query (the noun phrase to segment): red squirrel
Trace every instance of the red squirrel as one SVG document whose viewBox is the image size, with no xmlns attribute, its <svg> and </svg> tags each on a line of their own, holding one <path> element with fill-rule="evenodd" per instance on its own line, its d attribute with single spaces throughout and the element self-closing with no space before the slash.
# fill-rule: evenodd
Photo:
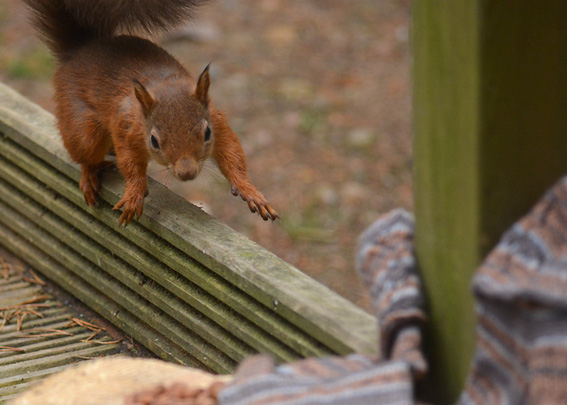
<svg viewBox="0 0 567 405">
<path fill-rule="evenodd" d="M 196 82 L 181 64 L 165 50 L 148 40 L 137 36 L 120 34 L 142 30 L 148 33 L 168 29 L 189 17 L 202 0 L 25 0 L 33 15 L 32 22 L 58 61 L 54 79 L 57 124 L 65 147 L 73 160 L 81 165 L 80 188 L 88 205 L 96 206 L 99 186 L 99 171 L 110 164 L 104 157 L 113 147 L 118 167 L 125 179 L 125 193 L 114 209 L 124 208 L 118 223 L 125 226 L 142 215 L 144 200 L 148 192 L 146 172 L 150 158 L 167 167 L 176 178 L 182 181 L 194 179 L 200 172 L 206 159 L 213 157 L 220 170 L 230 183 L 232 194 L 245 200 L 253 213 L 257 212 L 265 220 L 278 218 L 278 214 L 248 178 L 245 158 L 239 139 L 230 127 L 224 114 L 215 108 L 208 94 L 210 79 L 208 65 Z"/>
</svg>

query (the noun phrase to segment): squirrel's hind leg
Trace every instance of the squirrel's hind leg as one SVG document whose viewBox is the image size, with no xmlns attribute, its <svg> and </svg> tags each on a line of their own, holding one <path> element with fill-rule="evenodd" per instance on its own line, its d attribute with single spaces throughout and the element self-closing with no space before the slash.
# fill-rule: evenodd
<svg viewBox="0 0 567 405">
<path fill-rule="evenodd" d="M 109 161 L 103 161 L 97 165 L 93 165 L 81 164 L 81 179 L 79 185 L 80 188 L 83 193 L 85 201 L 89 206 L 94 206 L 98 205 L 97 202 L 98 191 L 100 184 L 100 171 L 105 168 L 114 165 L 114 163 Z"/>
<path fill-rule="evenodd" d="M 81 179 L 79 185 L 87 204 L 96 207 L 98 190 L 100 185 L 99 176 L 102 169 L 113 164 L 103 159 L 112 146 L 112 139 L 109 133 L 96 118 L 95 112 L 85 107 L 81 101 L 75 100 L 71 103 L 64 97 L 59 96 L 58 107 L 56 111 L 60 133 L 65 147 L 72 159 L 81 165 Z"/>
</svg>

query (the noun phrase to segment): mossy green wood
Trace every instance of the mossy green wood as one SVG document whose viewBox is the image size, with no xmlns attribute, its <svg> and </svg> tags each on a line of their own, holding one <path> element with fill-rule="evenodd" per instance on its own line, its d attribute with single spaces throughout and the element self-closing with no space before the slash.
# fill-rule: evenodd
<svg viewBox="0 0 567 405">
<path fill-rule="evenodd" d="M 145 325 L 141 325 L 137 319 L 133 319 L 132 315 L 126 311 L 122 311 L 122 307 L 98 292 L 35 246 L 32 241 L 24 239 L 15 232 L 11 230 L 4 224 L 0 229 L 0 237 L 4 246 L 15 254 L 26 258 L 26 262 L 64 288 L 71 286 L 74 295 L 88 306 L 95 308 L 102 315 L 111 320 L 126 333 L 137 336 L 137 340 L 150 350 L 165 360 L 183 364 L 199 366 L 199 362 L 192 358 L 185 352 L 167 342 L 161 334 Z M 22 224 L 9 223 L 11 225 L 29 228 L 30 223 L 26 222 Z M 21 363 L 18 370 L 27 370 L 30 365 Z M 49 367 L 58 365 L 61 363 L 53 363 Z M 48 238 L 45 243 L 53 243 Z M 138 329 L 144 331 L 139 333 Z"/>
<path fill-rule="evenodd" d="M 104 236 L 108 234 L 106 227 L 113 230 L 110 234 L 123 238 L 129 249 L 106 247 L 119 257 L 140 270 L 181 299 L 187 302 L 254 348 L 273 353 L 282 360 L 295 358 L 297 354 L 306 356 L 354 352 L 374 353 L 376 349 L 375 319 L 268 252 L 168 191 L 158 184 L 150 181 L 150 197 L 146 200 L 144 217 L 141 221 L 133 223 L 125 229 L 116 227 L 117 212 L 110 210 L 123 193 L 123 184 L 118 173 L 108 173 L 103 180 L 100 209 L 93 211 L 85 206 L 75 181 L 79 178 L 79 170 L 69 159 L 53 126 L 53 117 L 5 86 L 0 85 L 0 132 L 4 134 L 1 151 L 9 162 L 5 165 L 7 180 L 60 218 L 72 224 L 76 220 L 82 221 L 84 211 L 97 226 L 81 226 L 86 235 L 104 245 Z M 79 208 L 69 210 L 69 218 L 65 218 L 65 208 L 55 200 L 50 201 L 43 195 L 30 188 L 31 183 L 22 182 L 18 171 L 34 177 Z M 175 286 L 179 280 L 187 286 L 193 283 L 215 299 L 192 298 L 193 292 Z M 239 357 L 248 348 L 234 347 L 230 356 Z M 154 257 L 163 262 L 153 271 L 148 266 Z M 228 321 L 230 309 L 238 316 L 233 328 Z M 160 276 L 164 264 L 177 274 Z M 51 226 L 50 232 L 58 232 Z"/>
<path fill-rule="evenodd" d="M 98 333 L 94 338 L 93 331 L 80 325 L 72 326 L 69 320 L 75 315 L 59 301 L 39 285 L 23 280 L 21 270 L 7 268 L 0 280 L 0 307 L 4 308 L 34 301 L 41 297 L 40 304 L 34 311 L 28 313 L 16 322 L 14 320 L 2 325 L 0 336 L 0 346 L 12 350 L 0 350 L 0 403 L 6 402 L 27 388 L 33 381 L 64 369 L 88 358 L 113 355 L 123 351 L 118 343 L 107 333 Z M 4 231 L 5 227 L 4 223 L 0 222 L 0 241 L 6 242 Z M 0 218 L 6 213 L 0 203 Z M 9 217 L 11 223 L 18 219 Z M 60 333 L 54 333 L 57 329 Z"/>
<path fill-rule="evenodd" d="M 135 290 L 158 307 L 185 325 L 190 325 L 193 330 L 237 361 L 254 353 L 241 342 L 234 341 L 234 337 L 180 300 L 170 296 L 168 291 L 183 287 L 186 292 L 199 297 L 200 293 L 177 277 L 167 268 L 150 257 L 146 257 L 134 263 L 138 269 L 142 268 L 159 280 L 168 290 L 159 287 L 118 257 L 122 252 L 134 256 L 148 256 L 144 252 L 120 238 L 109 228 L 100 223 L 94 221 L 85 213 L 63 198 L 53 199 L 53 191 L 42 185 L 25 173 L 7 167 L 7 163 L 0 162 L 0 172 L 5 178 L 21 188 L 17 191 L 0 180 L 0 193 L 10 207 L 26 217 L 31 218 L 43 229 L 55 236 L 67 245 L 75 248 L 78 252 L 103 268 L 124 284 Z M 49 201 L 52 212 L 35 203 L 32 198 L 45 203 Z M 237 318 L 237 313 L 223 315 L 232 317 L 233 323 Z M 250 341 L 255 339 L 249 334 L 244 336 Z M 88 239 L 87 235 L 94 236 L 95 240 Z M 77 228 L 85 230 L 86 235 L 80 232 Z M 266 350 L 275 349 L 267 345 Z M 209 306 L 208 311 L 215 310 Z M 244 322 L 240 319 L 237 324 Z"/>
<path fill-rule="evenodd" d="M 216 350 L 198 335 L 182 327 L 172 318 L 160 312 L 168 300 L 163 291 L 157 290 L 150 284 L 131 274 L 136 272 L 124 264 L 116 274 L 120 276 L 121 285 L 76 253 L 68 246 L 73 246 L 88 258 L 93 258 L 93 254 L 98 254 L 99 257 L 108 256 L 99 245 L 88 240 L 76 229 L 65 224 L 45 210 L 16 195 L 11 198 L 23 210 L 20 214 L 12 208 L 0 201 L 0 220 L 23 236 L 36 239 L 35 245 L 51 253 L 52 257 L 72 269 L 77 269 L 76 274 L 91 285 L 98 285 L 120 305 L 139 318 L 139 323 L 144 322 L 167 337 L 172 342 L 193 355 L 199 362 L 194 364 L 201 367 L 205 366 L 218 372 L 228 373 L 234 369 L 234 364 L 223 353 Z M 45 229 L 37 228 L 35 223 L 26 221 L 23 215 L 42 219 L 37 223 Z M 13 193 L 0 182 L 0 190 L 4 195 Z M 126 287 L 144 291 L 139 296 Z M 148 297 L 148 301 L 157 302 L 155 308 L 140 296 Z M 48 233 L 47 229 L 51 229 L 56 238 Z M 69 238 L 73 238 L 72 244 L 68 245 Z M 49 250 L 49 246 L 58 248 Z M 175 314 L 184 312 L 178 310 Z"/>
<path fill-rule="evenodd" d="M 418 260 L 424 275 L 429 305 L 430 322 L 427 337 L 427 349 L 432 371 L 428 386 L 435 391 L 438 403 L 451 403 L 463 388 L 473 352 L 475 339 L 473 305 L 470 283 L 474 271 L 505 230 L 528 210 L 548 187 L 567 171 L 567 66 L 566 25 L 567 3 L 558 0 L 546 2 L 501 0 L 465 1 L 413 1 L 412 17 L 414 113 L 414 127 L 416 239 Z"/>
<path fill-rule="evenodd" d="M 259 351 L 270 353 L 281 361 L 289 361 L 297 358 L 297 354 L 233 311 L 219 303 L 216 299 L 184 281 L 180 276 L 185 275 L 228 304 L 264 326 L 272 334 L 277 336 L 306 355 L 324 355 L 329 353 L 310 337 L 298 331 L 288 323 L 257 303 L 213 273 L 193 262 L 191 258 L 176 250 L 162 240 L 135 223 L 126 230 L 114 230 L 118 214 L 104 201 L 100 203 L 97 218 L 108 226 L 96 221 L 82 209 L 82 196 L 73 181 L 59 174 L 51 167 L 8 139 L 0 139 L 0 152 L 7 160 L 0 162 L 0 175 L 26 195 L 31 197 L 57 214 L 60 219 L 80 228 L 84 232 L 109 248 L 116 255 L 130 262 L 166 288 L 202 311 Z M 106 271 L 121 276 L 119 267 L 108 266 L 108 258 L 101 254 L 98 264 L 104 263 Z M 7 192 L 1 195 L 14 205 L 22 205 Z M 118 176 L 113 176 L 115 181 L 105 177 L 104 184 L 114 183 L 117 188 L 120 184 Z M 142 248 L 133 244 L 121 235 L 122 232 L 133 237 Z M 160 260 L 177 270 L 177 276 L 161 264 Z M 62 197 L 54 198 L 54 191 L 69 198 L 74 202 Z M 41 215 L 32 215 L 37 222 L 42 222 Z M 71 246 L 79 247 L 78 243 L 72 239 Z M 43 181 L 54 189 L 49 189 L 38 180 Z M 49 229 L 52 233 L 55 228 L 50 225 Z M 66 237 L 56 232 L 58 238 Z M 197 324 L 189 322 L 194 329 Z M 199 333 L 207 334 L 202 328 Z M 224 343 L 229 343 L 229 339 L 224 339 Z M 178 311 L 177 318 L 183 313 Z M 169 275 L 167 280 L 162 275 Z"/>
</svg>

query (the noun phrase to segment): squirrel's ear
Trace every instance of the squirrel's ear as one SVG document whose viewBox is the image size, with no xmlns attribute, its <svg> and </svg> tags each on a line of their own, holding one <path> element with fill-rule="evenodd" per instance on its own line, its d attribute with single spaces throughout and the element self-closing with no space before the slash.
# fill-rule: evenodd
<svg viewBox="0 0 567 405">
<path fill-rule="evenodd" d="M 209 101 L 208 90 L 210 85 L 210 81 L 209 70 L 210 63 L 209 63 L 199 77 L 196 87 L 195 93 L 195 97 L 200 101 L 203 106 L 208 107 Z"/>
<path fill-rule="evenodd" d="M 140 103 L 142 107 L 143 112 L 146 117 L 148 116 L 154 106 L 156 101 L 152 94 L 138 81 L 134 79 L 134 90 L 136 97 Z"/>
</svg>

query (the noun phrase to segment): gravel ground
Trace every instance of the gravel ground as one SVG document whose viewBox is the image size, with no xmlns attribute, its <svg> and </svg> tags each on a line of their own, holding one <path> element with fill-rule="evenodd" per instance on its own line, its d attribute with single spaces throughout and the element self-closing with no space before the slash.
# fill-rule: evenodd
<svg viewBox="0 0 567 405">
<path fill-rule="evenodd" d="M 179 185 L 161 175 L 158 168 L 151 168 L 157 178 L 188 199 L 358 305 L 368 310 L 368 298 L 353 270 L 357 236 L 379 215 L 399 206 L 412 210 L 410 98 L 408 25 L 410 0 L 320 0 L 302 1 L 280 0 L 215 0 L 201 10 L 194 22 L 158 40 L 196 76 L 212 60 L 212 98 L 217 106 L 226 112 L 233 127 L 240 137 L 247 156 L 250 178 L 268 198 L 281 217 L 281 221 L 266 223 L 249 213 L 245 203 L 231 196 L 229 186 L 213 165 L 196 181 Z M 25 11 L 20 0 L 2 0 L 0 7 L 0 79 L 52 112 L 50 78 L 53 68 L 53 60 L 27 23 Z"/>
</svg>

